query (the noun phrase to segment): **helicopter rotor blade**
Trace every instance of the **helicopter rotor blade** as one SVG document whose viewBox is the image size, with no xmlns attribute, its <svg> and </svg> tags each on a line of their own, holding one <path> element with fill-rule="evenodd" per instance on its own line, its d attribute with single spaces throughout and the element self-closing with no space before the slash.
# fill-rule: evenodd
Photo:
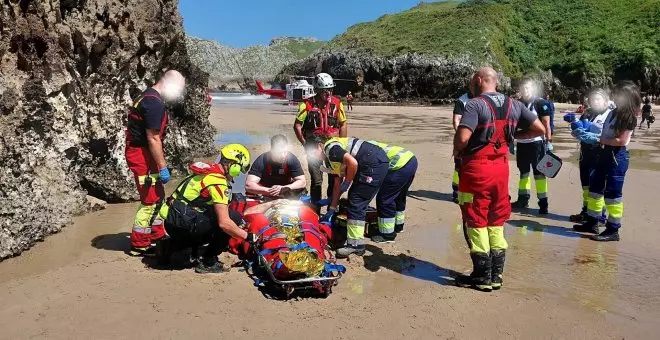
<svg viewBox="0 0 660 340">
<path fill-rule="evenodd" d="M 311 76 L 295 75 L 285 75 L 292 78 L 315 79 L 314 78 L 316 77 Z M 356 80 L 352 79 L 337 78 L 333 78 L 334 80 L 343 81 L 347 81 L 356 82 Z"/>
</svg>

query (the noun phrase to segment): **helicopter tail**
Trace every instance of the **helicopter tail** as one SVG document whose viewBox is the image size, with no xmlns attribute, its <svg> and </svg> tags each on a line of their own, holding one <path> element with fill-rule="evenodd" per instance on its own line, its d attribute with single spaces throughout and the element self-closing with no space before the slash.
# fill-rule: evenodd
<svg viewBox="0 0 660 340">
<path fill-rule="evenodd" d="M 265 92 L 265 91 L 262 84 L 259 80 L 255 80 L 258 91 L 261 93 Z"/>
</svg>

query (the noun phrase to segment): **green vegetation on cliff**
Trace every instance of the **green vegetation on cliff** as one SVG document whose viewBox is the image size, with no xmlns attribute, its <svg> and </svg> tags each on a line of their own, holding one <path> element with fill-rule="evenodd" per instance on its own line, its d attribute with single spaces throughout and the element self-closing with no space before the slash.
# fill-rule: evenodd
<svg viewBox="0 0 660 340">
<path fill-rule="evenodd" d="M 492 63 L 501 68 L 509 76 L 518 77 L 525 73 L 549 70 L 567 85 L 578 87 L 592 83 L 606 83 L 611 80 L 625 78 L 641 80 L 645 87 L 652 86 L 648 73 L 660 67 L 660 0 L 585 0 L 581 1 L 567 0 L 475 0 L 462 2 L 423 3 L 405 12 L 384 16 L 373 22 L 355 25 L 331 42 L 334 47 L 368 50 L 377 55 L 397 55 L 409 52 L 455 56 L 468 55 L 482 63 Z"/>
<path fill-rule="evenodd" d="M 292 54 L 294 58 L 298 59 L 302 59 L 308 57 L 320 49 L 327 45 L 327 41 L 321 41 L 311 38 L 299 38 L 286 37 L 282 38 L 276 38 L 272 40 L 270 46 L 274 48 L 281 48 L 285 49 Z"/>
</svg>

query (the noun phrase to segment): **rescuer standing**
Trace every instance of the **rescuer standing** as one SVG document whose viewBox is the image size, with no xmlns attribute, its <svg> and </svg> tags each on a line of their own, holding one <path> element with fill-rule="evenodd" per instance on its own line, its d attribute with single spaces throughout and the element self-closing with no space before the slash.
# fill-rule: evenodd
<svg viewBox="0 0 660 340">
<path fill-rule="evenodd" d="M 166 235 L 161 221 L 155 221 L 165 195 L 163 184 L 167 183 L 170 179 L 170 173 L 165 160 L 163 148 L 163 142 L 168 121 L 168 114 L 165 109 L 165 102 L 177 101 L 182 95 L 185 85 L 185 79 L 179 71 L 171 70 L 166 72 L 163 76 L 154 86 L 147 89 L 137 98 L 129 109 L 126 133 L 126 144 L 125 155 L 128 167 L 134 175 L 135 182 L 140 196 L 141 204 L 136 214 L 130 238 L 132 255 L 147 255 L 153 252 L 152 242 Z"/>
<path fill-rule="evenodd" d="M 342 102 L 337 98 L 332 95 L 335 84 L 333 79 L 328 73 L 320 73 L 315 77 L 314 86 L 316 93 L 314 97 L 300 104 L 299 111 L 294 124 L 294 131 L 301 144 L 307 148 L 316 148 L 315 137 L 329 138 L 336 137 L 347 137 L 347 125 L 346 114 Z M 315 204 L 321 199 L 321 195 L 323 180 L 323 174 L 321 171 L 321 162 L 317 159 L 307 157 L 308 165 L 311 178 L 310 195 L 313 203 Z M 335 176 L 328 173 L 328 180 L 327 197 L 332 197 L 333 184 Z"/>
<path fill-rule="evenodd" d="M 509 201 L 508 183 L 509 179 L 508 147 L 513 141 L 516 128 L 521 130 L 515 133 L 515 138 L 534 138 L 544 134 L 545 128 L 533 113 L 528 110 L 523 104 L 496 91 L 498 80 L 497 73 L 491 68 L 482 68 L 474 76 L 471 81 L 472 92 L 475 97 L 467 103 L 454 139 L 454 156 L 461 158 L 460 180 L 458 196 L 463 218 L 464 233 L 470 249 L 474 269 L 470 275 L 461 275 L 456 278 L 457 285 L 487 291 L 501 288 L 507 243 L 504 237 L 504 224 L 510 216 L 511 208 Z"/>
</svg>

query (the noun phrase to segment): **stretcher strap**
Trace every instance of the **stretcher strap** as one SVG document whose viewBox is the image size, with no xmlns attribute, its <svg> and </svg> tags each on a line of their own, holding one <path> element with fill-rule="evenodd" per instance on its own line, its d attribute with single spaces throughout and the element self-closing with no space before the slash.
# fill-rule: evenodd
<svg viewBox="0 0 660 340">
<path fill-rule="evenodd" d="M 322 274 L 323 277 L 328 277 L 334 272 L 344 273 L 347 271 L 346 270 L 345 266 L 337 264 L 331 263 L 326 263 Z"/>
</svg>

